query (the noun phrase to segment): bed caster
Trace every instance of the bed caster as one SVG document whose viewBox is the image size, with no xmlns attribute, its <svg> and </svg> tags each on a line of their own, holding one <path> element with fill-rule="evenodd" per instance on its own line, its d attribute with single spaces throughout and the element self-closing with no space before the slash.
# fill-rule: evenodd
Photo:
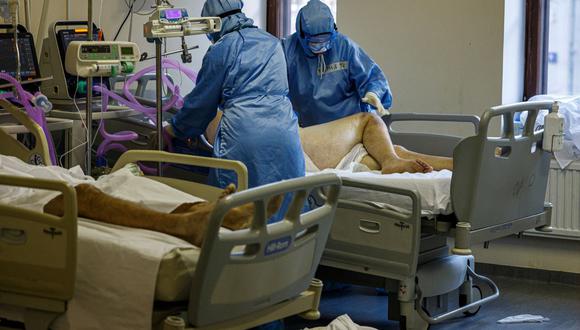
<svg viewBox="0 0 580 330">
<path fill-rule="evenodd" d="M 321 314 L 319 310 L 320 299 L 322 293 L 323 283 L 321 280 L 314 278 L 311 282 L 308 290 L 314 293 L 314 302 L 311 310 L 300 314 L 300 318 L 301 317 L 307 320 L 316 320 L 320 319 Z"/>
<path fill-rule="evenodd" d="M 476 285 L 472 285 L 472 292 L 471 294 L 472 298 L 472 302 L 474 302 L 482 299 L 483 296 L 482 291 L 480 287 Z M 470 317 L 475 315 L 480 311 L 481 307 L 482 306 L 478 306 L 470 310 L 464 312 L 462 313 L 468 317 Z M 467 296 L 463 294 L 459 294 L 459 306 L 461 307 L 466 305 L 471 303 L 467 301 Z"/>
<path fill-rule="evenodd" d="M 186 325 L 184 320 L 180 317 L 176 316 L 168 316 L 164 321 L 164 323 L 163 330 L 184 330 Z"/>
</svg>

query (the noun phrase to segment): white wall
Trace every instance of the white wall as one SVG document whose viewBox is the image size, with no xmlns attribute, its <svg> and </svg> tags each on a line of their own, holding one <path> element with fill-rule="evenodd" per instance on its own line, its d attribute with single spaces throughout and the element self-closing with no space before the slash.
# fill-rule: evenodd
<svg viewBox="0 0 580 330">
<path fill-rule="evenodd" d="M 97 25 L 100 17 L 100 24 L 107 40 L 112 40 L 128 10 L 124 0 L 93 0 L 93 19 Z M 47 22 L 66 19 L 66 0 L 31 0 L 31 11 L 32 31 L 36 39 L 42 8 L 44 1 L 49 2 Z M 133 15 L 133 26 L 131 36 L 129 36 L 129 19 L 120 34 L 118 40 L 131 40 L 138 44 L 142 52 L 146 52 L 151 56 L 155 55 L 154 45 L 146 42 L 142 35 L 142 27 L 149 17 Z M 253 0 L 245 2 L 244 12 L 253 19 L 259 27 L 265 28 L 266 22 L 266 0 Z M 187 37 L 187 41 L 190 46 L 199 45 L 199 49 L 191 51 L 193 60 L 190 66 L 198 71 L 201 66 L 202 58 L 210 44 L 205 35 Z M 88 0 L 69 0 L 70 20 L 86 20 Z M 171 2 L 176 6 L 181 6 L 187 8 L 190 16 L 199 16 L 204 3 L 203 0 L 176 0 Z M 134 9 L 140 8 L 144 4 L 143 11 L 147 12 L 156 0 L 137 0 Z M 180 39 L 170 39 L 167 44 L 167 51 L 175 50 L 180 48 Z M 194 84 L 186 80 L 182 83 L 182 90 L 187 93 Z M 138 68 L 154 64 L 154 60 L 139 64 Z M 180 61 L 180 55 L 176 54 L 169 57 Z M 42 33 L 42 38 L 46 37 L 46 29 Z M 102 14 L 100 9 L 101 1 L 103 1 Z M 23 23 L 24 16 L 20 15 Z"/>
<path fill-rule="evenodd" d="M 459 113 L 480 115 L 485 109 L 502 102 L 504 4 L 502 0 L 439 0 L 435 1 L 413 0 L 365 0 L 363 5 L 357 0 L 339 0 L 337 12 L 340 31 L 348 35 L 363 47 L 377 62 L 388 76 L 394 96 L 393 112 Z"/>
</svg>

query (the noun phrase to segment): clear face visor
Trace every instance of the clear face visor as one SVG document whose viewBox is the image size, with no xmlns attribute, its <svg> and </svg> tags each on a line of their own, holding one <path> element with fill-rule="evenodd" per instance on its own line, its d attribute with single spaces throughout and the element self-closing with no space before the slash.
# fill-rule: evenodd
<svg viewBox="0 0 580 330">
<path fill-rule="evenodd" d="M 318 54 L 323 53 L 329 50 L 330 49 L 330 45 L 332 34 L 330 33 L 323 33 L 317 35 L 311 36 L 307 36 L 306 39 L 309 48 L 314 54 Z"/>
</svg>

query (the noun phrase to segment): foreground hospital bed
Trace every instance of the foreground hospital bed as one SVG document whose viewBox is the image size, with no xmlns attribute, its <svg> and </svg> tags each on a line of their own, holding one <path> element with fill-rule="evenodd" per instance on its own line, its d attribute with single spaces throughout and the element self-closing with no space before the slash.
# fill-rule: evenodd
<svg viewBox="0 0 580 330">
<path fill-rule="evenodd" d="M 552 102 L 529 102 L 491 108 L 484 113 L 481 120 L 474 116 L 399 114 L 384 118 L 392 134 L 393 142 L 416 152 L 454 157 L 454 172 L 444 171 L 427 174 L 407 174 L 385 175 L 370 173 L 351 173 L 339 172 L 343 183 L 335 220 L 321 263 L 319 276 L 362 285 L 386 288 L 389 295 L 388 315 L 391 320 L 399 320 L 401 329 L 423 329 L 433 324 L 464 314 L 473 316 L 481 305 L 498 297 L 500 291 L 491 280 L 476 273 L 470 245 L 520 233 L 529 229 L 548 230 L 552 208 L 544 203 L 551 155 L 541 149 L 542 131 L 534 131 L 534 122 L 539 110 L 551 108 Z M 404 133 L 393 130 L 393 123 L 401 121 L 469 123 L 475 127 L 476 135 L 462 139 L 458 137 L 423 133 Z M 513 114 L 528 110 L 529 116 L 521 136 L 514 135 Z M 490 122 L 500 117 L 503 123 L 501 137 L 490 136 Z M 455 239 L 453 245 L 448 247 L 448 237 Z"/>
<path fill-rule="evenodd" d="M 73 189 L 62 182 L 1 175 L 0 184 L 54 190 L 64 194 L 66 210 L 61 218 L 0 203 L 0 318 L 23 322 L 27 329 L 63 328 L 76 329 L 142 329 L 154 326 L 169 329 L 189 328 L 196 329 L 244 329 L 295 314 L 317 319 L 321 282 L 312 279 L 325 245 L 336 205 L 340 182 L 336 176 L 327 175 L 291 180 L 233 194 L 220 201 L 212 214 L 206 238 L 201 249 L 175 238 L 159 233 L 104 224 L 76 217 L 76 197 Z M 113 176 L 125 170 L 127 164 L 141 161 L 174 163 L 225 168 L 238 172 L 240 185 L 244 188 L 246 180 L 245 167 L 241 163 L 147 151 L 133 151 L 123 155 L 114 168 Z M 230 208 L 251 202 L 256 205 L 257 212 L 250 229 L 233 232 L 220 231 L 221 218 Z M 289 192 L 295 193 L 293 203 L 282 222 L 266 225 L 265 206 L 272 196 Z M 215 199 L 221 190 L 204 185 L 167 178 L 150 177 L 184 192 L 209 200 Z M 300 215 L 304 200 L 311 190 L 321 187 L 332 191 L 324 206 Z M 43 156 L 42 149 L 25 154 L 23 148 L 18 147 L 16 155 L 25 160 Z M 125 193 L 133 191 L 136 195 L 143 188 L 124 185 Z M 0 328 L 11 324 L 0 319 Z M 156 266 L 152 275 L 144 270 Z M 3 135 L 2 146 L 9 136 Z M 9 153 L 12 149 L 4 148 L 3 153 Z M 136 288 L 134 282 L 145 285 Z"/>
</svg>

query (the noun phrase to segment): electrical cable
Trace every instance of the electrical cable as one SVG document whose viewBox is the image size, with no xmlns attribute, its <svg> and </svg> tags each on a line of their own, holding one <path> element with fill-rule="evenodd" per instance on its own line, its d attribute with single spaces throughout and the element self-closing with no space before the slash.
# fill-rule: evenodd
<svg viewBox="0 0 580 330">
<path fill-rule="evenodd" d="M 132 11 L 136 0 L 133 0 L 129 8 L 129 10 L 127 13 L 127 14 L 123 20 L 116 33 L 114 39 L 113 37 L 113 41 L 116 41 L 121 31 L 128 19 L 131 14 Z"/>
</svg>

